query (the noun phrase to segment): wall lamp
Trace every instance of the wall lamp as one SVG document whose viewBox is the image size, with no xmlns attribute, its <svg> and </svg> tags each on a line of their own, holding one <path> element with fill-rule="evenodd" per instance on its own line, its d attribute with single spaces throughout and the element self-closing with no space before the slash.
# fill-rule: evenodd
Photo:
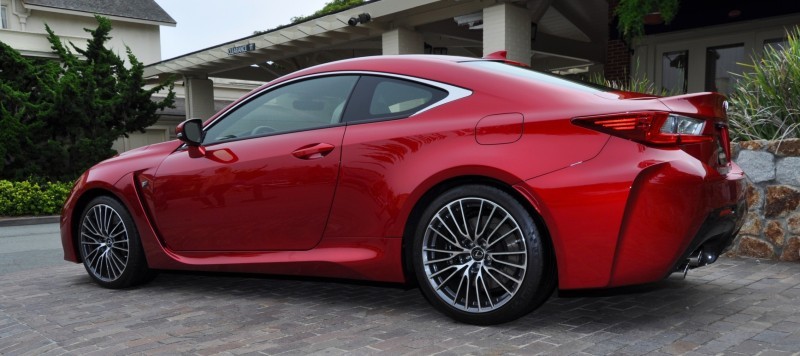
<svg viewBox="0 0 800 356">
<path fill-rule="evenodd" d="M 355 26 L 359 24 L 359 23 L 363 24 L 367 23 L 371 21 L 371 17 L 370 14 L 366 13 L 362 13 L 357 16 L 351 17 L 348 21 L 348 25 L 353 26 Z"/>
</svg>

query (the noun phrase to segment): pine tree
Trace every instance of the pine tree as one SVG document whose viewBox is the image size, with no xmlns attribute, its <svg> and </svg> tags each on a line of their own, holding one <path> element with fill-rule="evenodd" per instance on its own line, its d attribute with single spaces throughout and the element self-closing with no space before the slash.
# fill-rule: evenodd
<svg viewBox="0 0 800 356">
<path fill-rule="evenodd" d="M 170 84 L 163 83 L 150 89 L 144 89 L 143 65 L 127 47 L 128 67 L 123 59 L 106 46 L 113 25 L 107 18 L 96 16 L 99 25 L 95 30 L 85 29 L 91 36 L 84 50 L 71 43 L 66 47 L 48 26 L 48 39 L 59 61 L 24 58 L 16 51 L 0 41 L 0 94 L 3 98 L 0 109 L 0 179 L 25 179 L 31 177 L 52 180 L 71 180 L 95 163 L 115 155 L 111 145 L 119 137 L 135 131 L 144 132 L 145 128 L 155 123 L 158 118 L 157 112 L 173 105 L 175 95 Z M 150 96 L 163 90 L 167 91 L 166 97 L 159 101 L 152 101 Z"/>
</svg>

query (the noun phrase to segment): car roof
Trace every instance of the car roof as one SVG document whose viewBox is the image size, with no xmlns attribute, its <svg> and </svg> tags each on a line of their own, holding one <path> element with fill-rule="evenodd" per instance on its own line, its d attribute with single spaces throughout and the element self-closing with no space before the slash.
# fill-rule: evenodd
<svg viewBox="0 0 800 356">
<path fill-rule="evenodd" d="M 272 84 L 299 77 L 314 74 L 330 72 L 353 71 L 369 71 L 402 74 L 411 74 L 418 71 L 420 67 L 432 66 L 436 67 L 449 66 L 452 70 L 458 62 L 475 61 L 484 61 L 481 59 L 459 56 L 414 54 L 412 55 L 385 55 L 358 57 L 330 62 L 299 70 L 269 83 Z"/>
<path fill-rule="evenodd" d="M 529 91 L 536 90 L 589 94 L 593 91 L 600 91 L 596 88 L 587 91 L 588 85 L 568 84 L 569 80 L 538 80 L 500 71 L 487 69 L 477 65 L 464 65 L 468 62 L 477 63 L 502 63 L 507 61 L 500 59 L 490 59 L 444 55 L 387 55 L 360 57 L 326 63 L 297 71 L 267 83 L 256 91 L 302 77 L 328 74 L 335 75 L 339 73 L 380 73 L 401 75 L 431 80 L 472 90 L 479 88 L 507 96 Z M 537 79 L 546 79 L 546 75 Z"/>
</svg>

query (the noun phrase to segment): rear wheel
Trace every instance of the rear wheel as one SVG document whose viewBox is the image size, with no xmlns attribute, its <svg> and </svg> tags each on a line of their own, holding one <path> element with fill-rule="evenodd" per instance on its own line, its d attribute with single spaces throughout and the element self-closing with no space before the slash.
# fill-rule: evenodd
<svg viewBox="0 0 800 356">
<path fill-rule="evenodd" d="M 105 196 L 101 196 L 94 199 L 87 205 L 82 214 L 78 230 L 79 236 L 79 250 L 85 268 L 94 281 L 103 287 L 115 289 L 128 287 L 149 281 L 154 276 L 154 272 L 149 269 L 140 242 L 138 232 L 130 215 L 122 204 L 116 200 Z"/>
<path fill-rule="evenodd" d="M 554 284 L 542 241 L 533 219 L 524 207 L 510 195 L 496 188 L 480 185 L 468 185 L 454 188 L 435 199 L 422 215 L 417 227 L 413 248 L 414 270 L 421 289 L 426 298 L 440 311 L 457 320 L 468 323 L 486 325 L 510 321 L 525 315 L 543 303 L 553 290 Z"/>
</svg>

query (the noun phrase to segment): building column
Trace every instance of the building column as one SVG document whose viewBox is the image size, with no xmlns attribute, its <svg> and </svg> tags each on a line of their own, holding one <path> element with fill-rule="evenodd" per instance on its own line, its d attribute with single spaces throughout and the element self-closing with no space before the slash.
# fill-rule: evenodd
<svg viewBox="0 0 800 356">
<path fill-rule="evenodd" d="M 383 33 L 382 38 L 382 53 L 385 55 L 410 54 L 420 54 L 424 53 L 424 42 L 421 34 L 406 28 L 397 28 Z"/>
<path fill-rule="evenodd" d="M 507 50 L 507 59 L 531 65 L 531 15 L 530 10 L 507 3 L 503 3 L 483 9 L 483 51 L 484 55 L 503 50 Z"/>
<path fill-rule="evenodd" d="M 214 93 L 213 82 L 205 76 L 184 76 L 185 102 L 185 110 L 187 119 L 194 118 L 198 118 L 205 120 L 209 118 L 216 113 L 214 106 Z"/>
</svg>

